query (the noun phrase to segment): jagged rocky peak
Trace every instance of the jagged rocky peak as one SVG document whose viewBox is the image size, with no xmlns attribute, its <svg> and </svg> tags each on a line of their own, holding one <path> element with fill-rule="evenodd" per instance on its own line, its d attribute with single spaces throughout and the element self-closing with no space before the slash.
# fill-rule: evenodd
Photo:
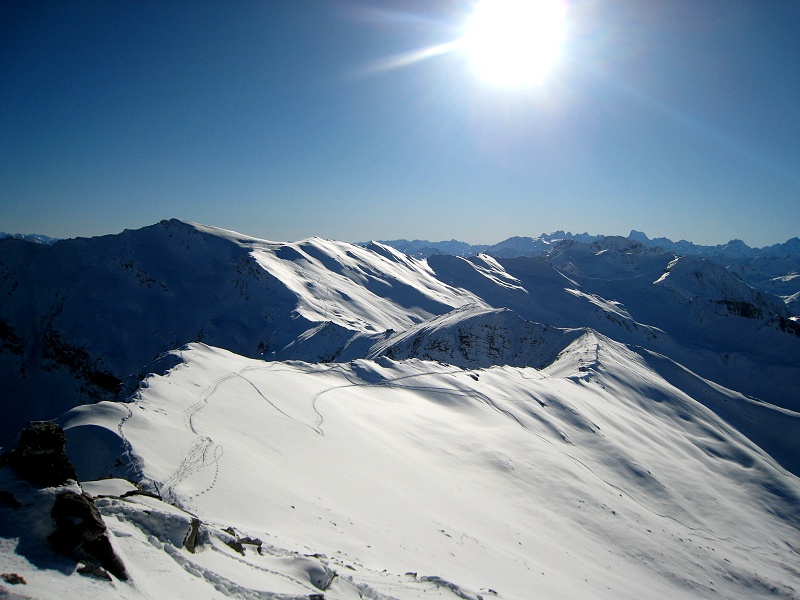
<svg viewBox="0 0 800 600">
<path fill-rule="evenodd" d="M 619 252 L 641 254 L 649 251 L 647 247 L 641 242 L 620 236 L 608 236 L 594 242 L 590 245 L 591 249 L 596 251 L 603 250 L 613 250 Z"/>
<path fill-rule="evenodd" d="M 653 253 L 654 251 L 646 246 L 641 242 L 620 236 L 605 236 L 588 243 L 572 239 L 564 239 L 554 244 L 547 254 L 548 257 L 554 258 L 568 251 L 576 253 L 593 254 L 597 254 L 604 251 L 612 251 L 616 253 L 631 254 L 638 254 Z"/>
</svg>

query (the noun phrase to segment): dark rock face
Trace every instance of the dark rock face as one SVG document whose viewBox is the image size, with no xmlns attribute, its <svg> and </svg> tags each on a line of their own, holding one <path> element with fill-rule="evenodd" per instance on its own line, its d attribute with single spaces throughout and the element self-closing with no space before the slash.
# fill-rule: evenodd
<svg viewBox="0 0 800 600">
<path fill-rule="evenodd" d="M 5 506 L 10 508 L 17 509 L 21 508 L 21 504 L 14 496 L 12 492 L 5 490 L 0 490 L 0 506 Z"/>
<path fill-rule="evenodd" d="M 77 475 L 65 452 L 66 436 L 63 431 L 58 425 L 48 422 L 34 422 L 20 432 L 18 447 L 3 454 L 0 458 L 0 469 L 7 466 L 14 469 L 20 478 L 40 487 L 51 487 L 65 484 L 70 479 L 77 480 Z"/>
<path fill-rule="evenodd" d="M 56 497 L 51 513 L 56 525 L 56 529 L 48 538 L 53 548 L 61 554 L 69 555 L 78 547 L 95 540 L 106 533 L 106 527 L 98 510 L 91 500 L 85 495 L 72 492 L 66 492 Z"/>
<path fill-rule="evenodd" d="M 119 390 L 123 381 L 108 371 L 95 369 L 95 363 L 84 348 L 71 344 L 59 333 L 52 327 L 48 327 L 43 338 L 42 357 L 53 363 L 52 369 L 56 365 L 61 365 L 76 376 L 82 383 L 82 389 L 88 397 L 97 401 L 113 398 Z"/>
<path fill-rule="evenodd" d="M 62 554 L 80 559 L 82 552 L 99 561 L 101 567 L 121 580 L 127 580 L 128 576 L 124 565 L 114 551 L 109 540 L 106 527 L 98 510 L 89 496 L 72 492 L 66 492 L 56 497 L 51 514 L 56 524 L 56 529 L 48 538 L 54 550 Z"/>
<path fill-rule="evenodd" d="M 111 546 L 106 527 L 101 515 L 90 496 L 72 491 L 67 491 L 56 496 L 51 513 L 56 528 L 47 540 L 56 552 L 87 563 L 80 572 L 104 578 L 111 574 L 122 580 L 128 580 L 128 575 L 124 565 Z M 34 422 L 20 432 L 18 447 L 0 456 L 0 468 L 11 467 L 19 478 L 37 487 L 53 487 L 62 486 L 70 480 L 77 480 L 77 475 L 65 452 L 66 436 L 61 427 L 49 422 Z M 3 489 L 0 493 L 0 503 L 13 509 L 21 509 L 22 505 L 11 492 Z"/>
</svg>

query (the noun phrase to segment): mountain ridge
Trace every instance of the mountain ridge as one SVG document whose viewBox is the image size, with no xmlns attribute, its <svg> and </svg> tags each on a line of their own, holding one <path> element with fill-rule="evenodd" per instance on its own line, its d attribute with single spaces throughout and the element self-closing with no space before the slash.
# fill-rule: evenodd
<svg viewBox="0 0 800 600">
<path fill-rule="evenodd" d="M 121 383 L 160 353 L 197 340 L 250 356 L 272 360 L 345 361 L 376 354 L 370 348 L 381 346 L 411 358 L 399 341 L 417 326 L 414 338 L 432 355 L 437 319 L 452 319 L 454 333 L 467 325 L 445 315 L 471 305 L 485 316 L 470 318 L 474 324 L 490 319 L 488 309 L 511 309 L 518 327 L 527 322 L 563 329 L 591 328 L 616 340 L 663 354 L 722 385 L 793 410 L 800 410 L 790 391 L 800 384 L 800 373 L 788 366 L 800 331 L 782 300 L 763 292 L 757 292 L 714 263 L 691 257 L 681 259 L 625 238 L 602 238 L 589 244 L 572 240 L 555 244 L 541 257 L 494 258 L 484 254 L 469 258 L 435 255 L 426 260 L 415 259 L 379 243 L 366 247 L 316 238 L 295 242 L 271 242 L 212 227 L 173 220 L 116 235 L 61 241 L 49 247 L 15 240 L 0 241 L 1 293 L 7 298 L 0 310 L 3 345 L 0 365 L 8 383 L 6 392 L 19 409 L 26 394 L 42 395 L 42 404 L 66 410 L 76 397 L 87 402 L 113 398 Z M 485 324 L 464 329 L 478 347 L 492 349 L 491 328 Z M 495 357 L 527 356 L 522 339 L 505 336 L 511 353 L 497 352 Z M 44 418 L 46 412 L 8 419 L 6 437 L 26 418 Z M 455 347 L 448 345 L 450 360 L 456 360 Z M 764 376 L 747 375 L 757 367 Z"/>
<path fill-rule="evenodd" d="M 433 255 L 448 254 L 464 257 L 476 256 L 482 254 L 505 258 L 513 258 L 521 256 L 543 256 L 558 250 L 558 246 L 575 242 L 590 244 L 609 239 L 631 240 L 640 244 L 645 248 L 673 252 L 677 256 L 696 256 L 708 259 L 728 269 L 738 278 L 752 286 L 781 297 L 796 313 L 800 313 L 800 238 L 791 238 L 785 242 L 759 248 L 752 248 L 740 240 L 732 240 L 725 244 L 713 246 L 699 245 L 683 240 L 676 242 L 664 237 L 652 239 L 642 232 L 633 229 L 627 237 L 582 234 L 560 231 L 541 235 L 537 238 L 516 236 L 493 245 L 472 245 L 454 240 L 442 242 L 395 240 L 381 242 L 419 258 L 428 258 Z"/>
</svg>

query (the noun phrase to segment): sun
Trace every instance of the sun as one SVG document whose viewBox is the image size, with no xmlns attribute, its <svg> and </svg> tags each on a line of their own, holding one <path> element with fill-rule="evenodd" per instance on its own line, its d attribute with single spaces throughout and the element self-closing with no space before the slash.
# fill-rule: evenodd
<svg viewBox="0 0 800 600">
<path fill-rule="evenodd" d="M 503 87 L 522 87 L 542 83 L 561 56 L 565 33 L 565 23 L 566 9 L 564 0 L 480 0 L 475 6 L 464 27 L 464 33 L 460 41 L 461 48 L 465 51 L 477 76 L 486 83 Z"/>
</svg>

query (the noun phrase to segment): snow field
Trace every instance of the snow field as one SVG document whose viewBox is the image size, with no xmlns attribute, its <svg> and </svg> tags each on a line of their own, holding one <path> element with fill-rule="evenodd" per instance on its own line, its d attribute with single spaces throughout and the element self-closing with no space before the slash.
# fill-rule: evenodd
<svg viewBox="0 0 800 600">
<path fill-rule="evenodd" d="M 180 351 L 185 361 L 164 376 L 152 376 L 139 391 L 122 429 L 146 479 L 176 504 L 219 529 L 230 526 L 291 553 L 323 555 L 350 591 L 329 589 L 325 598 L 346 598 L 354 586 L 365 585 L 392 598 L 415 598 L 427 588 L 454 593 L 439 577 L 470 598 L 494 589 L 499 597 L 690 598 L 712 594 L 733 598 L 769 597 L 773 587 L 789 598 L 798 587 L 787 547 L 796 536 L 799 484 L 758 448 L 700 404 L 664 381 L 636 354 L 611 341 L 588 333 L 572 344 L 552 366 L 541 371 L 503 366 L 471 372 L 427 361 L 358 361 L 348 364 L 264 363 L 196 343 Z M 258 587 L 238 566 L 199 565 L 249 590 Z M 228 550 L 212 543 L 193 564 Z M 292 565 L 261 562 L 259 566 L 289 575 Z M 119 425 L 103 410 L 109 430 Z"/>
</svg>

